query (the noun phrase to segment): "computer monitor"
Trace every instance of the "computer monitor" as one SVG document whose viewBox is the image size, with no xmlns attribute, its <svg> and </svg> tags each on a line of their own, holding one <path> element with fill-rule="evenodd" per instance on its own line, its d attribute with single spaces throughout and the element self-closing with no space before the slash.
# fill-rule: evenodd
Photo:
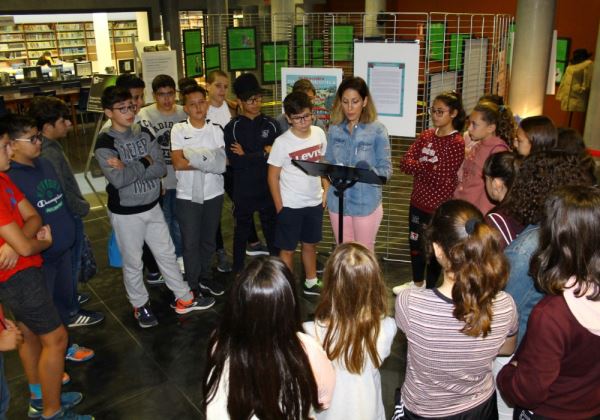
<svg viewBox="0 0 600 420">
<path fill-rule="evenodd" d="M 76 62 L 74 63 L 75 71 L 75 75 L 80 77 L 87 76 L 91 76 L 93 72 L 92 69 L 92 62 L 90 61 L 85 61 L 81 62 Z"/>
<path fill-rule="evenodd" d="M 25 80 L 38 80 L 42 79 L 43 75 L 41 66 L 24 66 L 23 69 L 23 76 Z"/>
</svg>

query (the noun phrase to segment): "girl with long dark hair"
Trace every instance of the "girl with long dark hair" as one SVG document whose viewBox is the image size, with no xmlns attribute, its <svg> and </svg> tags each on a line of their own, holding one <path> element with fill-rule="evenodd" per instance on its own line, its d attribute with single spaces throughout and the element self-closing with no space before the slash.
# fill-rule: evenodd
<svg viewBox="0 0 600 420">
<path fill-rule="evenodd" d="M 208 419 L 307 419 L 315 408 L 328 408 L 335 383 L 335 372 L 320 344 L 302 332 L 299 307 L 296 299 L 295 280 L 291 272 L 280 259 L 273 257 L 258 257 L 250 262 L 237 277 L 230 293 L 228 305 L 220 325 L 211 338 L 208 347 L 207 364 L 203 381 L 204 403 Z"/>
</svg>

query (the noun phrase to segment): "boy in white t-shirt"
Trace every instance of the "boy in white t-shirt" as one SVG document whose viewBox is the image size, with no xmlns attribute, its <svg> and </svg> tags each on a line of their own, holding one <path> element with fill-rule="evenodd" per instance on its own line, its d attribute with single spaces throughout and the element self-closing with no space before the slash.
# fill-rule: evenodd
<svg viewBox="0 0 600 420">
<path fill-rule="evenodd" d="M 268 181 L 270 190 L 277 212 L 277 218 L 275 238 L 275 246 L 280 248 L 280 258 L 293 270 L 293 257 L 298 241 L 302 242 L 302 260 L 306 277 L 303 287 L 303 293 L 310 295 L 320 295 L 321 285 L 317 278 L 316 265 L 316 245 L 322 238 L 322 221 L 325 192 L 320 178 L 308 175 L 292 163 L 292 159 L 319 162 L 326 151 L 326 136 L 322 129 L 312 125 L 312 107 L 310 99 L 305 92 L 293 92 L 284 99 L 284 110 L 290 129 L 276 139 L 272 147 L 268 161 Z"/>
<path fill-rule="evenodd" d="M 215 251 L 215 238 L 220 219 L 224 196 L 223 174 L 225 171 L 226 161 L 224 137 L 221 126 L 206 119 L 208 104 L 205 90 L 196 84 L 185 88 L 182 93 L 183 107 L 189 118 L 184 122 L 175 124 L 171 131 L 171 156 L 177 179 L 175 211 L 181 230 L 185 271 L 185 279 L 192 290 L 212 294 L 216 296 L 224 294 L 223 284 L 213 279 L 211 264 L 212 255 Z"/>
</svg>

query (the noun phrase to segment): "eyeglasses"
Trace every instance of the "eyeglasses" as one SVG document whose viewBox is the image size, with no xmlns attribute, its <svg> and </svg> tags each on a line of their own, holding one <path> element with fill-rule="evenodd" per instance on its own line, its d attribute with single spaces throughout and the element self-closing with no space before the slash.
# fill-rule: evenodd
<svg viewBox="0 0 600 420">
<path fill-rule="evenodd" d="M 308 113 L 308 114 L 293 116 L 290 117 L 290 119 L 294 122 L 298 123 L 308 121 L 306 120 L 311 120 L 312 122 L 312 118 L 313 114 L 312 113 Z"/>
<path fill-rule="evenodd" d="M 255 96 L 243 101 L 247 104 L 251 104 L 250 105 L 257 103 L 262 102 L 263 98 L 262 96 Z"/>
<path fill-rule="evenodd" d="M 155 93 L 156 96 L 162 98 L 171 97 L 175 96 L 175 91 L 171 91 L 167 92 L 159 92 Z"/>
<path fill-rule="evenodd" d="M 36 134 L 29 138 L 16 138 L 13 140 L 17 141 L 26 142 L 30 142 L 31 144 L 35 144 L 36 142 L 40 142 L 42 141 L 42 137 L 41 134 Z"/>
<path fill-rule="evenodd" d="M 113 108 L 111 109 L 113 110 L 117 110 L 122 114 L 126 114 L 129 112 L 135 113 L 137 109 L 137 106 L 133 104 L 130 104 L 132 105 Z"/>
<path fill-rule="evenodd" d="M 446 112 L 450 112 L 450 110 L 438 109 L 430 108 L 429 111 L 430 114 L 433 115 L 440 117 L 444 115 Z"/>
</svg>

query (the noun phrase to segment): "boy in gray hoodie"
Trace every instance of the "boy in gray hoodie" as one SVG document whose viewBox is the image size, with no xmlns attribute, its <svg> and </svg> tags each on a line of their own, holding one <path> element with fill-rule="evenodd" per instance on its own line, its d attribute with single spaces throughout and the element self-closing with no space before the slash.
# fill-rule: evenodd
<svg viewBox="0 0 600 420">
<path fill-rule="evenodd" d="M 159 144 L 152 137 L 149 132 L 134 123 L 135 109 L 130 92 L 125 88 L 109 87 L 103 92 L 102 105 L 106 116 L 111 119 L 112 126 L 108 131 L 100 134 L 96 142 L 95 156 L 103 172 L 109 183 L 107 187 L 109 216 L 123 260 L 123 276 L 128 298 L 134 309 L 134 315 L 142 329 L 159 324 L 149 305 L 149 296 L 143 282 L 142 248 L 145 240 L 154 255 L 167 286 L 175 294 L 176 300 L 173 306 L 178 315 L 192 311 L 207 309 L 213 306 L 216 301 L 211 297 L 195 296 L 183 279 L 176 261 L 174 246 L 163 214 L 158 203 L 161 186 L 160 180 L 166 173 L 166 167 Z"/>
</svg>

